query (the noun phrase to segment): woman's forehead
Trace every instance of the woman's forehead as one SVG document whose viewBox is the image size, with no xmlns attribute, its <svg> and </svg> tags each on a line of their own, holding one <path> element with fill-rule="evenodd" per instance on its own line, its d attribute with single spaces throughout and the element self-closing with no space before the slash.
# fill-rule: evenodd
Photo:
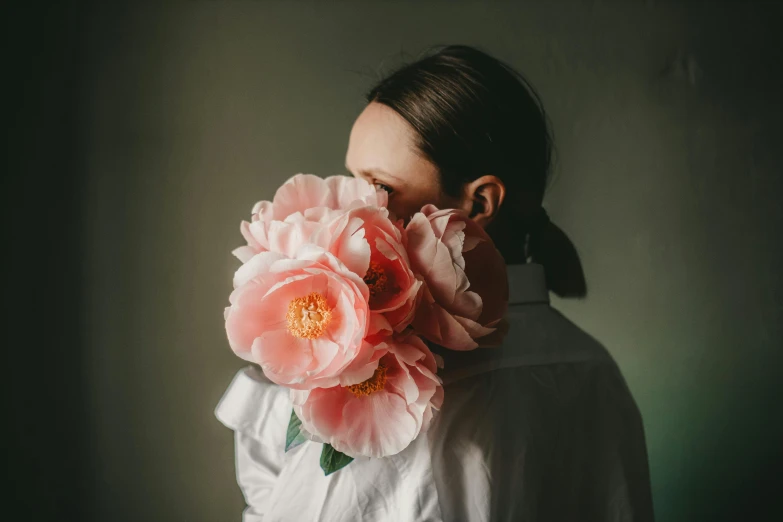
<svg viewBox="0 0 783 522">
<path fill-rule="evenodd" d="M 363 170 L 380 169 L 389 172 L 406 167 L 416 156 L 413 146 L 413 130 L 407 122 L 392 109 L 378 103 L 370 103 L 359 116 L 352 127 L 346 159 L 346 166 L 353 170 Z"/>
</svg>

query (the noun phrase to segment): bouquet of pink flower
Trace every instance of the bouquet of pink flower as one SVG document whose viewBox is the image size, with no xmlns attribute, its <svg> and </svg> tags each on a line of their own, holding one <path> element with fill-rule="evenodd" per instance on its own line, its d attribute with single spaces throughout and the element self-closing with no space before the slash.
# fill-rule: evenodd
<svg viewBox="0 0 783 522">
<path fill-rule="evenodd" d="M 359 456 L 382 457 L 399 453 L 430 426 L 434 410 L 440 409 L 444 397 L 438 370 L 444 362 L 428 348 L 426 341 L 454 350 L 470 350 L 480 346 L 476 340 L 495 332 L 505 313 L 508 295 L 505 263 L 487 234 L 461 211 L 426 206 L 405 225 L 387 210 L 388 194 L 361 179 L 335 175 L 325 179 L 309 174 L 297 174 L 279 188 L 272 201 L 259 201 L 253 208 L 251 222 L 242 221 L 240 231 L 248 243 L 232 252 L 244 263 L 235 273 L 225 321 L 229 345 L 240 358 L 257 363 L 270 380 L 290 389 L 293 408 L 285 451 L 307 439 L 324 443 L 320 465 L 328 475 Z"/>
</svg>

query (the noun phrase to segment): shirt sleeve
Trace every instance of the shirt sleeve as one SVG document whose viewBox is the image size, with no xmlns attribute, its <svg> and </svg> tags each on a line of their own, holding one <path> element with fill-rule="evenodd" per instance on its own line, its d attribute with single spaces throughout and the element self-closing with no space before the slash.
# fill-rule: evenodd
<svg viewBox="0 0 783 522">
<path fill-rule="evenodd" d="M 271 382 L 256 367 L 247 367 L 237 373 L 215 410 L 216 417 L 225 425 L 234 431 L 236 476 L 247 506 L 243 513 L 243 522 L 257 522 L 262 521 L 284 462 L 285 434 L 291 410 L 289 395 L 285 389 Z"/>
<path fill-rule="evenodd" d="M 595 520 L 610 520 L 634 522 L 652 522 L 654 517 L 646 442 L 641 414 L 624 379 L 615 364 L 594 367 L 587 375 L 583 384 L 583 396 L 589 399 L 577 402 L 577 406 L 584 411 L 581 422 L 584 432 L 580 456 L 576 462 L 587 470 L 584 484 L 589 484 L 588 490 L 599 500 L 594 504 Z"/>
<path fill-rule="evenodd" d="M 435 479 L 444 520 L 463 520 L 467 522 L 512 521 L 536 522 L 562 520 L 636 522 L 652 521 L 652 506 L 644 435 L 638 410 L 614 363 L 601 361 L 594 363 L 563 363 L 499 369 L 454 383 L 445 394 L 447 398 L 430 438 Z"/>
</svg>

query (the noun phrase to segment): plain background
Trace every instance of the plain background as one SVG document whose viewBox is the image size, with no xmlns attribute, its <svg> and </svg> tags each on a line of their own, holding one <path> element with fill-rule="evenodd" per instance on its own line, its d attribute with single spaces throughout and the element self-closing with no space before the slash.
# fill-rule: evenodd
<svg viewBox="0 0 783 522">
<path fill-rule="evenodd" d="M 617 360 L 641 409 L 646 431 L 658 521 L 782 519 L 777 496 L 783 443 L 780 373 L 783 369 L 782 182 L 783 11 L 779 3 L 625 1 L 605 2 L 223 2 L 16 7 L 5 16 L 7 82 L 7 169 L 3 176 L 5 254 L 5 368 L 11 441 L 6 444 L 12 509 L 20 509 L 19 520 L 188 521 L 239 520 L 244 503 L 235 482 L 232 433 L 214 418 L 213 409 L 242 361 L 232 355 L 225 339 L 222 314 L 238 262 L 229 251 L 242 243 L 238 228 L 256 200 L 270 198 L 278 185 L 294 173 L 341 174 L 350 127 L 364 105 L 363 94 L 381 76 L 434 44 L 463 43 L 480 47 L 523 72 L 538 90 L 552 121 L 558 156 L 545 205 L 554 221 L 570 235 L 582 256 L 590 294 L 580 301 L 554 300 L 554 306 L 606 345 Z"/>
</svg>

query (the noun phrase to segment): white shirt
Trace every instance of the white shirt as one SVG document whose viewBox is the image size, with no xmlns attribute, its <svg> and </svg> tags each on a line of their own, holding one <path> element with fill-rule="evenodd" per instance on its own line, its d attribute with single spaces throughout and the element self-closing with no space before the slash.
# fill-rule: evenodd
<svg viewBox="0 0 783 522">
<path fill-rule="evenodd" d="M 438 351 L 444 358 L 444 402 L 429 431 L 416 439 L 402 453 L 381 459 L 359 458 L 327 477 L 319 466 L 322 444 L 308 441 L 284 453 L 285 435 L 292 408 L 287 389 L 271 383 L 256 366 L 239 371 L 215 410 L 219 420 L 235 432 L 237 480 L 247 502 L 243 522 L 377 521 L 390 522 L 567 521 L 653 521 L 646 447 L 640 413 L 615 362 L 599 343 L 550 306 L 541 265 L 509 265 L 509 331 L 501 347 L 479 349 L 468 352 Z"/>
</svg>

